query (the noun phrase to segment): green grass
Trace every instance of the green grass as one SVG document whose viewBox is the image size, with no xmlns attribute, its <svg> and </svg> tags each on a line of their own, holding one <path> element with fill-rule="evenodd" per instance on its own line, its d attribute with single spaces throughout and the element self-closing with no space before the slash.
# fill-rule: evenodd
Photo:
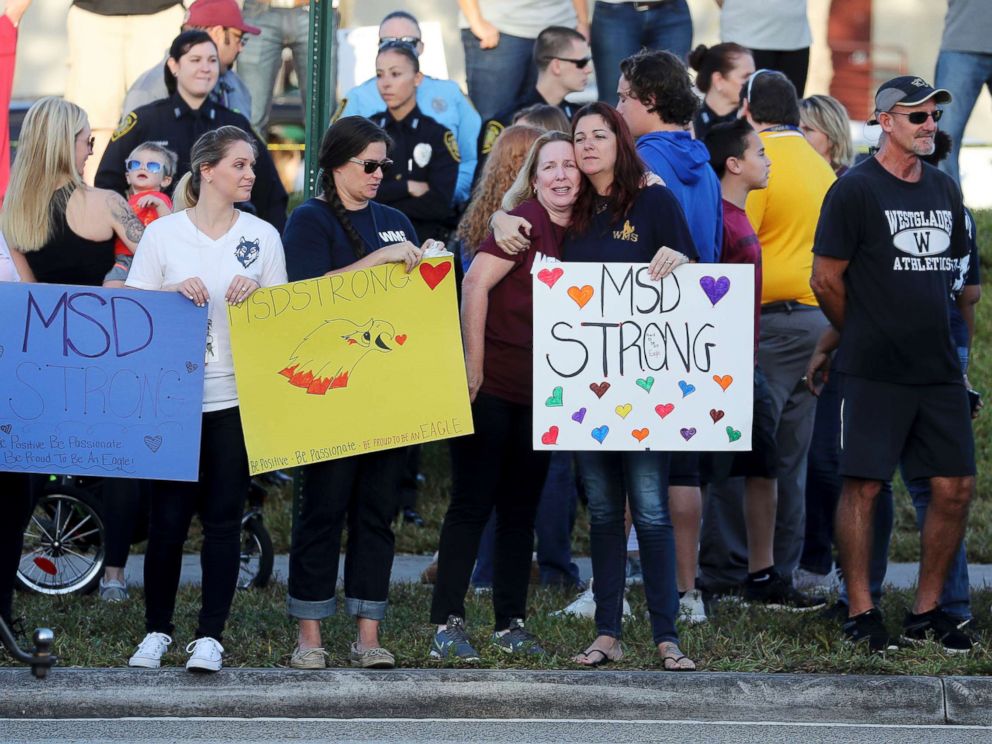
<svg viewBox="0 0 992 744">
<path fill-rule="evenodd" d="M 948 656 L 932 645 L 893 652 L 879 658 L 843 642 L 837 624 L 816 617 L 744 608 L 724 603 L 708 624 L 681 628 L 682 649 L 695 659 L 700 669 L 711 671 L 955 675 L 992 675 L 992 638 L 987 631 L 974 653 Z M 28 628 L 46 624 L 56 632 L 56 651 L 64 667 L 122 667 L 144 634 L 142 592 L 134 590 L 130 602 L 114 605 L 103 603 L 95 596 L 60 598 L 18 595 L 16 612 L 26 616 Z M 528 626 L 540 638 L 549 654 L 539 660 L 510 658 L 488 645 L 493 608 L 488 595 L 468 597 L 468 629 L 482 656 L 481 667 L 497 669 L 524 668 L 548 669 L 579 668 L 570 658 L 590 643 L 596 633 L 591 619 L 549 617 L 548 613 L 565 605 L 572 597 L 566 592 L 545 588 L 532 588 Z M 295 624 L 285 614 L 285 585 L 275 584 L 266 589 L 238 592 L 224 639 L 228 666 L 267 667 L 286 666 L 295 641 Z M 430 587 L 403 585 L 391 589 L 390 607 L 380 640 L 396 654 L 400 667 L 434 667 L 427 657 L 432 631 L 429 622 Z M 661 668 L 652 641 L 642 592 L 636 587 L 629 594 L 635 617 L 624 624 L 625 660 L 611 668 L 629 670 Z M 192 637 L 200 593 L 192 586 L 180 591 L 174 646 L 163 663 L 177 667 L 186 661 L 182 650 Z M 347 651 L 355 636 L 354 621 L 343 612 L 323 623 L 324 640 L 332 666 L 348 666 Z M 893 591 L 882 602 L 893 632 L 898 632 L 900 619 L 911 598 L 908 591 Z M 981 591 L 974 594 L 976 625 L 988 629 L 992 591 Z M 0 666 L 11 662 L 0 653 Z"/>
</svg>

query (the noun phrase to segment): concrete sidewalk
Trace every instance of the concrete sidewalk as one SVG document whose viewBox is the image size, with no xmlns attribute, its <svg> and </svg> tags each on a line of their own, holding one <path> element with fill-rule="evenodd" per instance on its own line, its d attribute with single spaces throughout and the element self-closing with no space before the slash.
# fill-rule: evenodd
<svg viewBox="0 0 992 744">
<path fill-rule="evenodd" d="M 992 677 L 866 676 L 773 674 L 580 671 L 432 670 L 351 671 L 338 669 L 310 672 L 281 669 L 226 669 L 215 675 L 193 675 L 179 669 L 129 670 L 54 669 L 46 681 L 34 680 L 25 668 L 0 669 L 0 718 L 98 718 L 187 716 L 202 717 L 415 718 L 569 719 L 830 722 L 862 724 L 992 725 Z"/>
<path fill-rule="evenodd" d="M 395 557 L 391 579 L 392 583 L 419 583 L 422 570 L 432 561 L 432 556 L 401 554 Z M 886 580 L 886 584 L 895 588 L 907 588 L 915 586 L 917 579 L 918 563 L 890 563 Z M 992 565 L 984 564 L 969 565 L 969 576 L 972 589 L 977 589 L 992 585 Z M 183 557 L 183 567 L 181 579 L 184 583 L 200 583 L 199 555 L 188 554 Z M 137 586 L 143 583 L 144 555 L 131 555 L 126 568 L 126 577 L 129 584 Z M 278 555 L 275 560 L 274 569 L 274 579 L 285 582 L 288 576 L 288 555 Z M 581 576 L 586 579 L 592 575 L 591 560 L 587 557 L 579 557 L 574 560 L 579 568 Z M 343 559 L 339 568 L 339 577 L 343 575 Z"/>
</svg>

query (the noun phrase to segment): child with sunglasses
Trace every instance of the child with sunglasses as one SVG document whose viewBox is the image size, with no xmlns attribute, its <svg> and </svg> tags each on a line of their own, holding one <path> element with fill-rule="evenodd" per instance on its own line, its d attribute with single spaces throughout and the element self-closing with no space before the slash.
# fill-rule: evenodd
<svg viewBox="0 0 992 744">
<path fill-rule="evenodd" d="M 170 187 L 176 170 L 178 159 L 174 152 L 153 142 L 144 142 L 133 150 L 125 162 L 125 178 L 128 185 L 128 203 L 140 221 L 146 226 L 156 219 L 172 213 L 173 209 L 172 200 L 161 190 Z M 115 244 L 115 265 L 106 278 L 122 281 L 126 280 L 134 253 L 118 238 Z"/>
</svg>

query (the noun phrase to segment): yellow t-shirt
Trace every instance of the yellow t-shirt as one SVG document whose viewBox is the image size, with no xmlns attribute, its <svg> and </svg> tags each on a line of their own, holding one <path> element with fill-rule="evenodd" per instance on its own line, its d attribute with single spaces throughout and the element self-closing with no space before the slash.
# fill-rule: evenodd
<svg viewBox="0 0 992 744">
<path fill-rule="evenodd" d="M 835 177 L 832 168 L 806 141 L 800 131 L 790 130 L 759 132 L 771 165 L 768 188 L 749 193 L 746 204 L 747 215 L 758 236 L 762 249 L 762 304 L 793 300 L 813 307 L 818 305 L 809 284 L 812 268 L 814 236 L 823 200 Z"/>
</svg>

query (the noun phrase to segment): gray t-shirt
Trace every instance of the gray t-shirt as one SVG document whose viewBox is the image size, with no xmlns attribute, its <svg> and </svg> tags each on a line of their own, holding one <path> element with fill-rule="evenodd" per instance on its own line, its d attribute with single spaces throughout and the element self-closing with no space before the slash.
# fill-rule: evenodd
<svg viewBox="0 0 992 744">
<path fill-rule="evenodd" d="M 720 37 L 722 42 L 734 42 L 754 50 L 778 50 L 785 51 L 803 49 L 811 45 L 811 34 L 807 16 L 807 0 L 724 0 L 720 18 Z"/>
<path fill-rule="evenodd" d="M 941 45 L 941 51 L 956 51 L 992 54 L 992 5 L 986 0 L 948 0 L 948 8 Z"/>
<path fill-rule="evenodd" d="M 477 0 L 482 17 L 503 33 L 529 39 L 535 39 L 542 30 L 550 26 L 562 26 L 574 28 L 576 23 L 576 14 L 571 0 Z M 468 24 L 463 14 L 459 12 L 459 28 L 468 28 Z"/>
</svg>

